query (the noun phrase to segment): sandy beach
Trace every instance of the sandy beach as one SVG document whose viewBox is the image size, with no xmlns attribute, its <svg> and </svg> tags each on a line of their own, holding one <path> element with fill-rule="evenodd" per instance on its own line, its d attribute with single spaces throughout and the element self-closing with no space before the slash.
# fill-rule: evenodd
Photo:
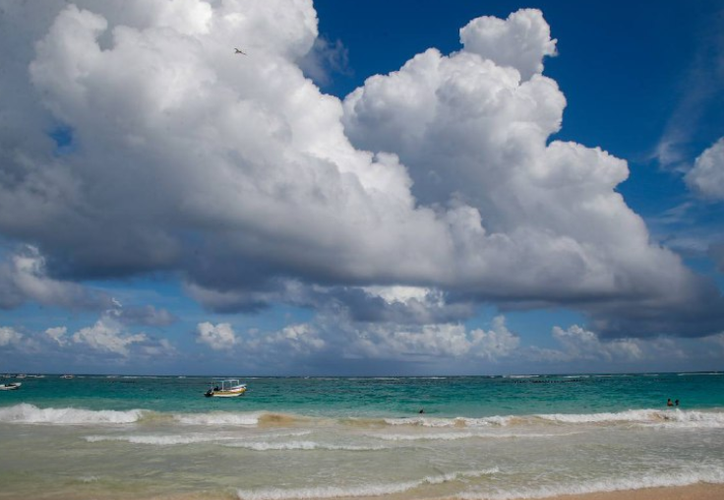
<svg viewBox="0 0 724 500">
<path fill-rule="evenodd" d="M 649 488 L 634 490 L 630 490 L 574 495 L 565 495 L 554 497 L 550 500 L 661 500 L 719 500 L 724 499 L 724 484 L 698 484 L 694 485 L 681 487 Z"/>
<path fill-rule="evenodd" d="M 582 494 L 565 495 L 543 498 L 539 500 L 719 500 L 724 499 L 724 484 L 714 484 L 707 483 L 680 487 L 651 488 Z M 135 500 L 204 500 L 217 499 L 231 500 L 239 497 L 233 496 L 225 496 L 209 495 L 202 492 L 187 494 L 154 496 L 138 498 Z M 108 492 L 107 496 L 100 492 L 96 492 L 94 499 L 103 499 L 114 500 L 121 498 L 116 494 Z M 385 500 L 390 497 L 382 496 L 380 497 L 346 497 L 342 500 Z M 27 497 L 6 497 L 0 494 L 0 498 L 7 500 L 27 500 Z M 52 496 L 56 500 L 77 500 L 78 497 L 58 497 Z M 311 498 L 307 500 L 315 500 Z"/>
</svg>

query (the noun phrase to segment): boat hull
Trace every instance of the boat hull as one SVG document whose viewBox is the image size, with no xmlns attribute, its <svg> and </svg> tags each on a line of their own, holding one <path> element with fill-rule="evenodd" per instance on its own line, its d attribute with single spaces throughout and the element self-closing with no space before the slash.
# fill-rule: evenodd
<svg viewBox="0 0 724 500">
<path fill-rule="evenodd" d="M 242 395 L 247 391 L 246 385 L 239 385 L 228 388 L 217 388 L 209 389 L 205 394 L 206 397 L 215 397 L 228 398 L 237 397 Z"/>
<path fill-rule="evenodd" d="M 210 394 L 208 394 L 208 397 L 219 397 L 226 398 L 237 397 L 243 395 L 245 391 L 242 391 L 238 392 L 214 392 Z"/>
</svg>

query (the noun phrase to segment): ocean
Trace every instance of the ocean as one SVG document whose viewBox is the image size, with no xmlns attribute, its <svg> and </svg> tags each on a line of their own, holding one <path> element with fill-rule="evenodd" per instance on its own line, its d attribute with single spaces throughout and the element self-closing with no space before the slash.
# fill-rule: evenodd
<svg viewBox="0 0 724 500">
<path fill-rule="evenodd" d="M 55 375 L 25 377 L 18 391 L 0 391 L 0 499 L 222 499 L 265 500 L 350 498 L 498 500 L 705 483 L 724 483 L 724 372 L 706 373 L 481 377 L 260 378 L 236 376 L 249 385 L 245 396 L 227 399 L 203 397 L 211 378 L 187 377 L 78 376 L 67 380 Z M 667 407 L 667 399 L 679 400 L 679 406 Z"/>
</svg>

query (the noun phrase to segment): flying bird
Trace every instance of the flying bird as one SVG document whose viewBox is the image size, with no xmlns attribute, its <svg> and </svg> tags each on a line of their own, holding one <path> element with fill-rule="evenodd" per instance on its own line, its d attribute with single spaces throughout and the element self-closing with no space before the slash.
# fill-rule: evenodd
<svg viewBox="0 0 724 500">
<path fill-rule="evenodd" d="M 235 54 L 240 54 L 245 55 L 247 54 L 243 51 L 237 48 L 233 49 L 235 50 Z"/>
</svg>

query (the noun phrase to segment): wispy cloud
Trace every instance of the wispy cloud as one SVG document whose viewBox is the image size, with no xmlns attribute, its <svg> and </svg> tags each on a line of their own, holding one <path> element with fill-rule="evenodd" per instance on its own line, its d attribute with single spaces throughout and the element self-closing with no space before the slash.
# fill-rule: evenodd
<svg viewBox="0 0 724 500">
<path fill-rule="evenodd" d="M 691 167 L 692 159 L 698 155 L 699 143 L 695 140 L 701 133 L 702 120 L 710 104 L 724 95 L 724 30 L 722 24 L 724 17 L 724 9 L 707 17 L 709 24 L 700 27 L 698 39 L 700 42 L 688 72 L 681 84 L 681 97 L 672 114 L 653 154 L 663 168 L 686 172 Z"/>
</svg>

